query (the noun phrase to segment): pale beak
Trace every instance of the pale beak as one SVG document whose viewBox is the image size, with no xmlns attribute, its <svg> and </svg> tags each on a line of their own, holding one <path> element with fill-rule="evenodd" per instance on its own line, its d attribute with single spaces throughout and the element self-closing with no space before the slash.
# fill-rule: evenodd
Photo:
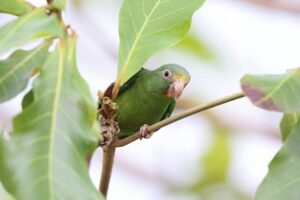
<svg viewBox="0 0 300 200">
<path fill-rule="evenodd" d="M 179 79 L 177 80 L 170 85 L 168 92 L 173 98 L 178 99 L 181 95 L 185 86 L 185 81 L 181 79 Z"/>
</svg>

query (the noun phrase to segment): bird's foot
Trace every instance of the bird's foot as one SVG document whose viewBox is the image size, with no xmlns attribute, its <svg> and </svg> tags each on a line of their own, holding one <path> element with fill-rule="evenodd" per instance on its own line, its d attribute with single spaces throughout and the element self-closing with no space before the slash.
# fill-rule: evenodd
<svg viewBox="0 0 300 200">
<path fill-rule="evenodd" d="M 148 139 L 152 136 L 152 132 L 149 131 L 149 128 L 150 126 L 146 124 L 142 125 L 144 126 L 141 126 L 139 131 L 140 135 L 140 139 L 144 138 Z"/>
</svg>

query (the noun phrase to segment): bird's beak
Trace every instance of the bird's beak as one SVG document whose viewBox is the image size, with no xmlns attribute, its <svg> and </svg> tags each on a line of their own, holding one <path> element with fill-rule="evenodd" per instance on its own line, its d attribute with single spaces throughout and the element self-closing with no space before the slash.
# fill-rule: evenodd
<svg viewBox="0 0 300 200">
<path fill-rule="evenodd" d="M 178 79 L 172 83 L 169 88 L 168 93 L 171 96 L 176 99 L 178 99 L 181 95 L 185 86 L 185 81 L 181 79 Z"/>
</svg>

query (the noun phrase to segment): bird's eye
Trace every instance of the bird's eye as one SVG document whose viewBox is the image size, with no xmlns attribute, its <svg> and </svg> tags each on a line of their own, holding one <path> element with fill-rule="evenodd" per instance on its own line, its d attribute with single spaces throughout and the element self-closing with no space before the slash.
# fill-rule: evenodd
<svg viewBox="0 0 300 200">
<path fill-rule="evenodd" d="M 167 78 L 171 76 L 171 74 L 170 70 L 165 70 L 163 73 L 164 78 Z"/>
</svg>

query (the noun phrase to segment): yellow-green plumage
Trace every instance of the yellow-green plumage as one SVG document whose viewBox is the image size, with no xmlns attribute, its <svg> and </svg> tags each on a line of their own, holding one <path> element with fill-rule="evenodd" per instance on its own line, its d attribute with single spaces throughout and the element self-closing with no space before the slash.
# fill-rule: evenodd
<svg viewBox="0 0 300 200">
<path fill-rule="evenodd" d="M 168 96 L 167 93 L 170 86 L 174 81 L 180 78 L 185 80 L 185 84 L 187 84 L 190 78 L 188 72 L 181 66 L 173 64 L 167 64 L 155 70 L 150 70 L 142 69 L 133 77 L 122 86 L 116 100 L 119 110 L 116 116 L 116 121 L 119 122 L 120 132 L 117 136 L 122 137 L 130 135 L 138 131 L 141 126 L 145 124 L 151 125 L 165 118 L 170 116 L 175 106 L 175 101 L 174 97 Z M 170 77 L 165 77 L 167 72 L 170 73 Z"/>
</svg>

